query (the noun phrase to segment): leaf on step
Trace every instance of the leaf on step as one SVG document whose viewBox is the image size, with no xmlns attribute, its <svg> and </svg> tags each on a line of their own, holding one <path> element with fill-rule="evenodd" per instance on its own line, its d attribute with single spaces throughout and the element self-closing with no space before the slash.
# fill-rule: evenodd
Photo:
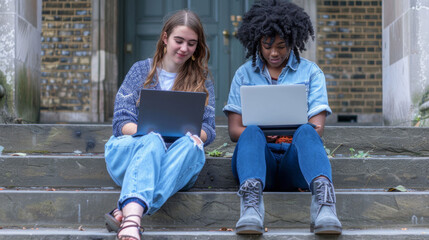
<svg viewBox="0 0 429 240">
<path fill-rule="evenodd" d="M 78 228 L 79 231 L 85 231 L 85 230 L 81 224 Z"/>
<path fill-rule="evenodd" d="M 208 155 L 212 157 L 221 157 L 223 154 L 223 152 L 219 151 L 215 149 L 215 150 L 208 152 Z"/>
<path fill-rule="evenodd" d="M 11 154 L 11 156 L 25 156 L 28 154 L 24 153 L 15 153 Z"/>
<path fill-rule="evenodd" d="M 265 232 L 268 232 L 268 228 L 266 226 L 265 228 Z"/>
<path fill-rule="evenodd" d="M 400 185 L 399 185 L 395 187 L 393 187 L 388 189 L 388 192 L 407 192 L 407 190 L 404 186 Z"/>
<path fill-rule="evenodd" d="M 234 231 L 232 228 L 221 227 L 219 230 L 220 231 L 232 231 L 230 232 Z"/>
<path fill-rule="evenodd" d="M 416 121 L 418 122 L 413 126 L 415 127 L 419 127 L 420 125 L 420 121 Z"/>
</svg>

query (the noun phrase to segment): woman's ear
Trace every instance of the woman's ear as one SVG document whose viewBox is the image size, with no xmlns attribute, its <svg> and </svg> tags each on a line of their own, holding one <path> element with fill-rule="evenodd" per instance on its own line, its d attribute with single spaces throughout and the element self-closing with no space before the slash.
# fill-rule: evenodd
<svg viewBox="0 0 429 240">
<path fill-rule="evenodd" d="M 167 44 L 168 41 L 166 40 L 168 39 L 167 34 L 165 31 L 162 36 L 162 40 L 166 46 Z"/>
</svg>

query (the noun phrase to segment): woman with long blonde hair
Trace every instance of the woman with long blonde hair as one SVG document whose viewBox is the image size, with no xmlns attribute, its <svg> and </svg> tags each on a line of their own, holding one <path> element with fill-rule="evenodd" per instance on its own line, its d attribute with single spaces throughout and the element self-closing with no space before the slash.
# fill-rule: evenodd
<svg viewBox="0 0 429 240">
<path fill-rule="evenodd" d="M 165 23 L 158 41 L 153 59 L 148 59 L 135 63 L 128 72 L 116 96 L 113 120 L 113 135 L 105 146 L 105 156 L 107 169 L 111 177 L 122 188 L 117 208 L 105 215 L 108 231 L 117 231 L 117 239 L 140 239 L 143 229 L 140 225 L 141 218 L 146 215 L 152 215 L 177 191 L 190 188 L 194 183 L 205 162 L 203 147 L 211 143 L 215 137 L 214 105 L 215 100 L 213 83 L 209 78 L 208 62 L 210 55 L 205 39 L 203 27 L 199 18 L 196 14 L 188 10 L 181 10 L 169 17 Z M 173 142 L 166 142 L 159 134 L 152 132 L 142 136 L 131 136 L 137 132 L 139 96 L 142 88 L 172 91 L 205 92 L 207 95 L 200 136 L 187 134 Z"/>
</svg>

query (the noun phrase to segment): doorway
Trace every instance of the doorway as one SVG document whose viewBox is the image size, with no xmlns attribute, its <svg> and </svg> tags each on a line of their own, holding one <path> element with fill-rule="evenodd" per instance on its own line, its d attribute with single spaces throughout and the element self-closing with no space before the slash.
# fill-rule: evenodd
<svg viewBox="0 0 429 240">
<path fill-rule="evenodd" d="M 209 68 L 214 79 L 216 100 L 216 117 L 221 119 L 224 115 L 221 108 L 226 104 L 228 97 L 230 84 L 233 76 L 236 70 L 245 60 L 244 48 L 234 36 L 243 14 L 253 2 L 253 0 L 164 0 L 157 1 L 148 0 L 129 0 L 125 1 L 120 1 L 119 12 L 121 14 L 119 24 L 119 63 L 118 84 L 121 84 L 127 72 L 135 62 L 148 58 L 153 56 L 155 47 L 163 25 L 163 17 L 170 13 L 182 9 L 190 9 L 198 14 L 203 24 L 205 30 L 207 43 L 209 47 L 211 55 L 209 63 Z"/>
</svg>

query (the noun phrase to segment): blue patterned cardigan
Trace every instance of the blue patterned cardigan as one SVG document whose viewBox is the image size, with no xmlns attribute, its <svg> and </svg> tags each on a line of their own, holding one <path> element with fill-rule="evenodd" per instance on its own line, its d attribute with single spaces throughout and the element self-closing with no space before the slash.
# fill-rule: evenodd
<svg viewBox="0 0 429 240">
<path fill-rule="evenodd" d="M 128 72 L 116 96 L 114 108 L 113 121 L 113 135 L 117 137 L 123 135 L 121 130 L 124 125 L 131 122 L 137 124 L 138 110 L 137 102 L 140 96 L 140 92 L 143 87 L 144 82 L 151 68 L 152 63 L 152 59 L 146 59 L 135 63 Z M 203 118 L 202 128 L 207 134 L 207 140 L 203 146 L 207 146 L 214 140 L 216 135 L 215 130 L 215 105 L 214 86 L 212 80 L 207 80 L 206 85 L 209 95 L 209 99 L 208 103 L 205 107 Z M 160 89 L 159 83 L 153 87 L 153 89 Z"/>
</svg>

